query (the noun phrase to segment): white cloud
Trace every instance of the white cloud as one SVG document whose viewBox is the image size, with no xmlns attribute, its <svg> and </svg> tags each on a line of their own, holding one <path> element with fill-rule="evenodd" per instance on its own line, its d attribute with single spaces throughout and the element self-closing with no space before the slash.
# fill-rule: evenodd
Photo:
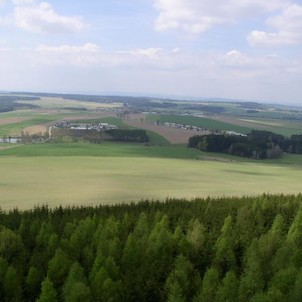
<svg viewBox="0 0 302 302">
<path fill-rule="evenodd" d="M 175 95 L 208 96 L 218 96 L 236 98 L 258 99 L 265 98 L 275 100 L 286 99 L 288 95 L 294 100 L 295 94 L 299 95 L 302 72 L 302 60 L 297 59 L 293 60 L 276 55 L 252 55 L 236 49 L 223 53 L 196 53 L 189 55 L 182 52 L 154 47 L 120 51 L 107 51 L 95 44 L 89 43 L 78 45 L 41 45 L 35 48 L 19 49 L 9 49 L 9 44 L 0 42 L 0 64 L 3 71 L 0 76 L 1 85 L 7 89 L 43 90 L 48 91 L 61 89 L 67 91 L 81 90 L 85 91 L 116 91 L 144 93 L 152 92 Z"/>
<path fill-rule="evenodd" d="M 189 33 L 198 34 L 203 32 L 218 24 L 223 24 L 232 22 L 231 19 L 220 16 L 215 15 L 211 10 L 208 1 L 204 1 L 186 0 L 187 1 L 179 0 L 155 0 L 154 7 L 159 11 L 159 15 L 155 22 L 155 30 L 161 31 L 179 29 Z"/>
<path fill-rule="evenodd" d="M 153 58 L 157 58 L 163 50 L 162 48 L 146 48 L 144 49 L 140 48 L 138 49 L 127 51 L 118 51 L 115 53 L 120 54 L 130 55 L 136 57 L 143 57 L 152 59 Z"/>
<path fill-rule="evenodd" d="M 216 65 L 221 72 L 226 71 L 229 76 L 232 75 L 237 77 L 239 82 L 241 77 L 258 79 L 262 78 L 269 78 L 273 79 L 277 75 L 288 76 L 294 73 L 298 73 L 302 74 L 302 70 L 296 67 L 301 66 L 302 62 L 286 59 L 274 54 L 269 55 L 253 56 L 243 53 L 237 50 L 231 50 L 225 54 L 217 55 L 214 60 Z"/>
<path fill-rule="evenodd" d="M 10 51 L 11 49 L 7 46 L 7 42 L 2 40 L 0 40 L 0 50 L 1 52 L 6 51 Z"/>
<path fill-rule="evenodd" d="M 14 5 L 18 5 L 33 4 L 34 2 L 34 0 L 12 0 L 12 1 Z"/>
<path fill-rule="evenodd" d="M 147 70 L 171 70 L 186 69 L 196 65 L 196 62 L 182 54 L 179 49 L 165 50 L 161 48 L 152 47 L 148 48 L 141 48 L 130 50 L 122 50 L 109 52 L 101 49 L 98 45 L 91 43 L 87 43 L 83 45 L 67 45 L 53 46 L 41 45 L 31 51 L 27 50 L 30 55 L 28 59 L 34 66 L 44 65 L 51 66 L 66 66 L 67 69 L 70 66 L 81 66 L 87 68 L 120 67 L 140 70 L 144 68 Z"/>
<path fill-rule="evenodd" d="M 267 26 L 275 31 L 270 32 L 268 31 L 259 31 L 255 30 L 250 33 L 247 39 L 252 46 L 281 46 L 298 44 L 302 43 L 302 6 L 293 4 L 288 6 L 283 10 L 281 14 L 267 19 Z"/>
<path fill-rule="evenodd" d="M 90 43 L 86 43 L 85 45 L 79 46 L 70 45 L 52 46 L 41 45 L 35 49 L 33 60 L 35 64 L 50 65 L 89 65 L 98 63 L 101 52 L 100 48 L 96 44 Z"/>
<path fill-rule="evenodd" d="M 82 53 L 96 53 L 99 51 L 99 47 L 95 44 L 91 43 L 86 43 L 85 45 L 81 46 L 64 45 L 56 47 L 42 45 L 37 48 L 37 51 L 62 54 L 66 54 L 77 53 L 75 54 Z"/>
<path fill-rule="evenodd" d="M 272 11 L 282 7 L 286 4 L 287 0 L 239 0 L 218 0 L 214 1 L 210 0 L 154 0 L 154 7 L 160 12 L 155 22 L 155 29 L 159 31 L 172 30 L 181 30 L 193 34 L 200 34 L 218 25 L 233 24 L 237 18 L 245 16 L 254 15 L 258 13 Z"/>
<path fill-rule="evenodd" d="M 42 2 L 36 5 L 33 1 L 27 0 L 14 0 L 15 6 L 13 13 L 13 17 L 15 25 L 19 28 L 29 31 L 40 33 L 73 33 L 81 31 L 87 27 L 87 23 L 86 25 L 80 16 L 66 16 L 60 15 L 54 11 L 53 6 L 46 2 Z"/>
</svg>

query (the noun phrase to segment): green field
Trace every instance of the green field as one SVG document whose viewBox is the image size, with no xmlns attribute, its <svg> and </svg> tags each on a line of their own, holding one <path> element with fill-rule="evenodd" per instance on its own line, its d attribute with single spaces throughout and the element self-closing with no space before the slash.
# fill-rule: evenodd
<svg viewBox="0 0 302 302">
<path fill-rule="evenodd" d="M 14 123 L 5 124 L 0 126 L 0 136 L 6 135 L 7 137 L 8 135 L 15 136 L 20 136 L 21 133 L 23 129 L 27 127 L 46 123 L 55 121 L 63 118 L 64 117 L 68 116 L 68 113 L 56 114 L 44 114 L 38 113 L 34 111 L 24 111 L 26 112 L 18 111 L 14 112 L 5 114 L 0 114 L 0 118 L 9 118 L 18 117 L 26 119 L 28 120 L 26 120 Z"/>
<path fill-rule="evenodd" d="M 255 161 L 225 154 L 203 153 L 197 150 L 171 144 L 157 133 L 147 131 L 150 141 L 149 145 L 104 142 L 99 144 L 65 142 L 18 145 L 8 144 L 0 144 L 0 208 L 5 209 L 18 208 L 27 209 L 39 204 L 60 205 L 90 205 L 138 201 L 142 199 L 158 199 L 163 200 L 168 197 L 189 198 L 211 196 L 257 195 L 263 193 L 298 193 L 302 190 L 299 182 L 302 172 L 302 155 L 285 155 L 277 160 Z M 91 111 L 86 112 L 61 110 L 51 111 L 22 110 L 0 114 L 0 118 L 21 117 L 20 122 L 0 125 L 0 136 L 16 135 L 29 126 L 51 122 L 72 116 L 76 119 L 83 118 L 83 122 L 105 122 L 116 125 L 121 128 L 126 127 L 121 119 L 110 117 L 103 117 Z M 150 121 L 171 122 L 199 126 L 210 129 L 232 130 L 243 133 L 250 133 L 251 127 L 236 126 L 215 120 L 182 115 L 149 115 Z M 278 120 L 282 125 L 272 125 L 268 120 L 266 127 L 276 127 L 284 131 L 291 131 L 293 126 L 286 128 L 284 123 L 295 126 L 298 131 L 300 125 L 296 122 Z M 84 120 L 85 115 L 94 119 Z"/>
<path fill-rule="evenodd" d="M 242 133 L 249 133 L 252 129 L 248 127 L 243 127 L 230 124 L 218 121 L 203 117 L 197 117 L 185 115 L 148 115 L 147 120 L 154 123 L 155 122 L 159 120 L 160 123 L 166 123 L 164 122 L 182 124 L 187 125 L 196 126 L 213 130 L 217 129 L 219 130 L 234 131 Z"/>
<path fill-rule="evenodd" d="M 0 151 L 0 165 L 1 169 L 0 184 L 1 193 L 0 206 L 4 209 L 18 208 L 27 209 L 39 204 L 47 204 L 51 206 L 66 205 L 91 205 L 137 201 L 148 198 L 163 200 L 168 197 L 189 198 L 211 196 L 229 196 L 254 195 L 264 193 L 297 193 L 301 191 L 300 179 L 302 170 L 302 156 L 290 157 L 283 162 L 235 161 L 235 157 L 228 158 L 224 157 L 218 159 L 211 153 L 212 159 L 196 150 L 179 147 L 149 147 L 132 144 L 104 144 L 96 145 L 80 143 L 55 144 L 26 145 Z M 292 164 L 299 161 L 300 165 Z"/>
<path fill-rule="evenodd" d="M 230 131 L 230 130 L 245 134 L 251 132 L 252 129 L 259 129 L 269 131 L 283 135 L 289 137 L 294 134 L 302 134 L 301 122 L 300 121 L 281 119 L 276 119 L 249 117 L 233 117 L 229 118 L 230 123 L 228 123 L 214 119 L 203 117 L 198 117 L 183 115 L 176 115 L 172 114 L 168 115 L 163 114 L 161 115 L 148 115 L 147 120 L 153 123 L 159 121 L 161 123 L 169 122 L 167 123 L 175 123 L 188 125 L 197 126 L 213 130 L 217 129 L 220 130 Z M 241 126 L 237 125 L 239 120 Z M 232 125 L 232 119 L 235 122 Z"/>
<path fill-rule="evenodd" d="M 201 157 L 201 152 L 196 149 L 191 149 L 180 146 L 148 146 L 132 143 L 134 144 L 118 143 L 108 143 L 94 144 L 78 142 L 79 143 L 64 142 L 60 143 L 55 143 L 51 144 L 47 143 L 28 145 L 21 145 L 15 148 L 6 149 L 0 152 L 0 157 L 7 156 L 29 157 L 38 156 L 86 156 L 109 157 L 146 157 L 169 158 L 192 159 L 196 159 Z"/>
</svg>

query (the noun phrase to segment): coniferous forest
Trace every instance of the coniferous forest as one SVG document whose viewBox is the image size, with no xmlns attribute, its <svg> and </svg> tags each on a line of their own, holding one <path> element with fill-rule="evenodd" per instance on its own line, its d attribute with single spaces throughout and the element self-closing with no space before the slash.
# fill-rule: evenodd
<svg viewBox="0 0 302 302">
<path fill-rule="evenodd" d="M 254 197 L 183 200 L 168 200 L 164 203 L 152 201 L 144 201 L 137 204 L 93 207 L 73 207 L 49 209 L 46 205 L 31 210 L 22 212 L 15 210 L 0 213 L 0 301 L 184 301 L 302 301 L 302 196 L 263 195 L 258 197 Z"/>
</svg>

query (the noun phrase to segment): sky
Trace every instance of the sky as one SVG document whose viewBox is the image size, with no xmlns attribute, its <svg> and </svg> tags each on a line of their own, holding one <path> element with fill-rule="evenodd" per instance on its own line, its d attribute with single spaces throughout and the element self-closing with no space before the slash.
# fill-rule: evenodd
<svg viewBox="0 0 302 302">
<path fill-rule="evenodd" d="M 65 93 L 148 95 L 168 97 L 223 98 L 302 105 L 302 0 L 88 0 L 50 0 L 46 2 L 35 0 L 0 0 L 0 91 L 60 92 Z"/>
</svg>

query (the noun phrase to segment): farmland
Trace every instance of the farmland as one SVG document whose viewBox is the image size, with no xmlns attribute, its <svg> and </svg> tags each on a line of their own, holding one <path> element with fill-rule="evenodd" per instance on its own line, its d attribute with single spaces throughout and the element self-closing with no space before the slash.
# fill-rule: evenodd
<svg viewBox="0 0 302 302">
<path fill-rule="evenodd" d="M 0 150 L 0 157 L 1 175 L 0 179 L 1 197 L 0 205 L 2 209 L 9 209 L 15 207 L 22 209 L 31 208 L 35 205 L 47 204 L 53 207 L 61 204 L 68 205 L 91 205 L 138 201 L 146 198 L 163 200 L 168 197 L 187 198 L 213 196 L 231 196 L 254 195 L 264 193 L 297 193 L 301 190 L 300 185 L 297 181 L 301 175 L 302 165 L 292 164 L 290 159 L 282 163 L 263 163 L 248 161 L 235 161 L 233 157 L 216 158 L 203 155 L 196 150 L 191 150 L 180 147 L 145 147 L 132 144 L 103 144 L 99 145 L 63 143 L 57 144 L 26 145 L 8 149 Z M 295 163 L 302 160 L 300 156 L 296 156 Z"/>
<path fill-rule="evenodd" d="M 238 108 L 233 104 L 225 106 L 233 115 L 218 115 L 199 117 L 190 115 L 168 114 L 165 110 L 160 114 L 147 114 L 137 113 L 138 109 L 131 109 L 131 103 L 124 109 L 132 114 L 125 115 L 116 109 L 121 103 L 103 103 L 107 107 L 100 111 L 94 111 L 95 106 L 103 106 L 102 103 L 90 101 L 86 104 L 85 99 L 80 101 L 51 98 L 42 99 L 39 104 L 44 108 L 20 110 L 0 114 L 0 136 L 19 135 L 23 131 L 36 131 L 44 129 L 60 120 L 70 120 L 80 123 L 107 123 L 116 125 L 120 128 L 137 129 L 146 129 L 149 137 L 149 144 L 102 142 L 98 144 L 92 144 L 81 140 L 74 142 L 67 138 L 34 144 L 0 144 L 0 165 L 1 169 L 0 182 L 1 196 L 0 207 L 7 210 L 16 207 L 23 209 L 31 208 L 35 205 L 47 204 L 51 207 L 61 205 L 85 205 L 108 204 L 135 201 L 148 198 L 163 200 L 168 197 L 188 198 L 212 196 L 231 196 L 254 195 L 264 193 L 299 193 L 301 189 L 297 179 L 301 177 L 302 155 L 285 155 L 275 160 L 257 161 L 224 154 L 207 153 L 184 147 L 189 137 L 196 131 L 164 127 L 162 123 L 171 122 L 213 129 L 230 130 L 246 133 L 255 128 L 285 131 L 289 134 L 293 131 L 299 132 L 299 121 L 276 119 L 272 120 L 253 117 L 235 117 L 234 113 Z M 88 105 L 84 111 L 65 108 Z M 159 120 L 161 125 L 153 125 Z"/>
<path fill-rule="evenodd" d="M 52 108 L 61 109 L 68 108 L 70 109 L 75 108 L 73 109 L 80 108 L 92 109 L 105 108 L 114 108 L 121 107 L 122 104 L 117 102 L 109 103 L 88 102 L 73 100 L 65 99 L 58 97 L 41 97 L 41 99 L 37 101 L 18 101 L 18 103 L 25 104 L 39 105 L 42 109 L 54 109 Z"/>
</svg>

